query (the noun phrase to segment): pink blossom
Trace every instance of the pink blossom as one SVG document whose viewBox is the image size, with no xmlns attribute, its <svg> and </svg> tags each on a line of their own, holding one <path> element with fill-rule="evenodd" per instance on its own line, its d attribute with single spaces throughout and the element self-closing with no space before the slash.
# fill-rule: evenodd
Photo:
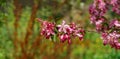
<svg viewBox="0 0 120 59">
<path fill-rule="evenodd" d="M 68 32 L 72 31 L 72 30 L 69 25 L 67 25 L 65 21 L 64 22 L 63 20 L 61 25 L 57 25 L 59 33 L 60 32 L 68 33 L 66 32 L 70 31 Z"/>
<path fill-rule="evenodd" d="M 80 30 L 75 23 L 70 23 L 70 25 L 65 24 L 65 21 L 63 21 L 61 25 L 57 25 L 59 33 L 61 33 L 60 36 L 60 40 L 63 42 L 67 40 L 68 40 L 68 43 L 71 43 L 71 38 L 73 37 L 76 38 L 74 37 L 79 37 L 80 40 L 82 40 L 84 35 L 83 31 L 84 32 L 81 28 Z"/>
<path fill-rule="evenodd" d="M 79 33 L 75 33 L 75 35 L 79 37 L 80 40 L 82 40 L 84 35 Z"/>
<path fill-rule="evenodd" d="M 120 14 L 120 0 L 111 0 L 111 5 L 113 6 L 112 10 L 118 14 Z"/>
<path fill-rule="evenodd" d="M 89 10 L 90 16 L 90 20 L 92 24 L 96 26 L 96 29 L 98 33 L 103 33 L 101 35 L 103 40 L 103 44 L 105 45 L 109 45 L 114 48 L 119 49 L 120 49 L 120 45 L 119 41 L 120 37 L 120 32 L 118 31 L 120 28 L 120 21 L 119 23 L 118 19 L 114 19 L 111 21 L 105 17 L 105 13 L 110 9 L 112 8 L 112 12 L 114 12 L 119 15 L 120 15 L 120 0 L 94 0 L 94 3 L 90 6 Z"/>
<path fill-rule="evenodd" d="M 105 4 L 104 0 L 98 0 L 98 8 L 102 10 L 106 10 L 106 2 Z"/>
<path fill-rule="evenodd" d="M 61 25 L 57 25 L 54 23 L 46 21 L 42 21 L 41 19 L 38 19 L 39 22 L 41 22 L 41 35 L 43 35 L 48 39 L 53 36 L 53 35 L 58 34 L 59 37 L 61 42 L 65 42 L 67 40 L 69 44 L 71 44 L 71 40 L 73 36 L 74 38 L 77 37 L 81 40 L 83 39 L 84 34 L 84 30 L 82 28 L 78 28 L 76 24 L 74 23 L 66 24 L 65 20 L 64 22 L 63 20 Z M 57 33 L 57 31 L 58 31 L 58 32 Z"/>
<path fill-rule="evenodd" d="M 102 33 L 103 44 L 105 45 L 108 44 L 112 47 L 114 48 L 118 48 L 118 46 L 120 50 L 120 44 L 119 46 L 120 43 L 118 41 L 120 38 L 120 34 L 116 34 L 118 33 L 115 31 L 114 32 L 107 34 L 109 33 Z"/>
<path fill-rule="evenodd" d="M 60 34 L 60 38 L 61 42 L 65 42 L 67 39 L 69 44 L 71 43 L 70 36 L 67 34 L 62 34 L 61 36 Z"/>
<path fill-rule="evenodd" d="M 48 40 L 52 35 L 56 34 L 54 33 L 55 25 L 54 23 L 51 23 L 47 21 L 38 20 L 41 21 L 41 25 L 42 27 L 41 31 L 41 35 L 44 35 Z"/>
<path fill-rule="evenodd" d="M 83 39 L 84 33 L 85 33 L 83 29 L 79 28 L 78 27 L 75 23 L 71 23 L 70 26 L 70 27 L 72 30 L 72 35 L 79 38 L 81 41 Z"/>
<path fill-rule="evenodd" d="M 120 23 L 118 21 L 114 21 L 116 22 L 114 23 L 116 27 L 120 27 Z"/>
<path fill-rule="evenodd" d="M 114 6 L 118 5 L 117 4 L 117 0 L 111 0 L 111 2 L 110 3 Z"/>
<path fill-rule="evenodd" d="M 115 27 L 120 27 L 120 24 L 118 20 L 117 19 L 113 19 L 110 23 L 110 27 L 117 26 Z"/>
</svg>

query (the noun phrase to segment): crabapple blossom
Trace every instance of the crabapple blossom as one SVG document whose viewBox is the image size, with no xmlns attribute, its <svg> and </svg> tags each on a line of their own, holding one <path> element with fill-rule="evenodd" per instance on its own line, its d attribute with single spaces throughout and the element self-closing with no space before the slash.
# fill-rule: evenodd
<svg viewBox="0 0 120 59">
<path fill-rule="evenodd" d="M 67 34 L 63 34 L 59 36 L 61 37 L 60 38 L 61 42 L 65 42 L 67 39 L 69 44 L 71 43 L 70 37 L 71 36 Z"/>
<path fill-rule="evenodd" d="M 68 24 L 66 24 L 65 20 L 64 22 L 63 20 L 61 25 L 57 25 L 59 33 L 60 32 L 62 32 L 67 33 L 72 31 L 72 30 Z"/>
<path fill-rule="evenodd" d="M 40 22 L 41 22 L 41 27 L 42 25 L 41 30 L 41 35 L 43 35 L 48 39 L 54 35 L 57 34 L 61 42 L 65 42 L 67 40 L 70 45 L 72 38 L 73 36 L 74 38 L 77 37 L 81 40 L 83 39 L 84 35 L 84 30 L 82 28 L 76 27 L 78 26 L 74 23 L 66 24 L 66 23 L 63 19 L 62 24 L 57 25 L 54 23 L 46 21 L 44 21 L 40 19 L 37 20 Z M 57 32 L 56 33 L 56 31 L 57 31 Z"/>
<path fill-rule="evenodd" d="M 110 9 L 112 9 L 109 7 L 112 7 L 113 12 L 118 13 L 116 14 L 120 14 L 120 0 L 94 0 L 94 3 L 89 7 L 89 11 L 90 15 L 91 23 L 95 25 L 96 27 L 97 32 L 100 33 L 103 40 L 103 44 L 105 45 L 109 45 L 114 48 L 119 49 L 120 49 L 120 45 L 119 41 L 120 37 L 120 31 L 119 33 L 120 27 L 120 22 L 116 18 L 109 21 L 105 16 L 106 12 Z"/>
<path fill-rule="evenodd" d="M 120 38 L 120 34 L 116 34 L 118 33 L 115 31 L 111 33 L 102 33 L 103 44 L 105 45 L 108 44 L 112 47 L 118 49 L 120 49 L 120 44 L 119 46 L 120 43 L 118 41 Z"/>
<path fill-rule="evenodd" d="M 100 34 L 101 34 L 101 37 L 103 41 L 104 46 L 105 45 L 109 45 L 113 48 L 118 49 L 120 49 L 120 41 L 119 43 L 120 35 L 120 23 L 117 18 L 115 18 L 108 20 L 105 15 L 106 14 L 108 10 L 112 9 L 112 12 L 114 12 L 119 15 L 120 15 L 120 0 L 94 0 L 94 3 L 89 7 L 90 19 L 91 24 L 92 24 L 96 27 L 96 31 Z M 71 43 L 73 38 L 77 37 L 81 40 L 83 39 L 85 32 L 85 30 L 79 27 L 74 23 L 66 24 L 67 23 L 63 20 L 61 24 L 56 25 L 56 24 L 51 22 L 40 20 L 42 19 L 38 19 L 39 22 L 41 22 L 41 35 L 43 35 L 48 39 L 55 35 L 56 33 L 59 38 L 61 42 L 65 42 L 66 40 L 69 44 Z"/>
<path fill-rule="evenodd" d="M 120 15 L 120 0 L 111 0 L 110 4 L 113 6 L 112 10 L 116 13 Z"/>
<path fill-rule="evenodd" d="M 55 28 L 55 24 L 47 21 L 43 21 L 39 19 L 39 20 L 41 23 L 42 28 L 41 26 L 42 30 L 41 28 L 41 35 L 44 35 L 47 39 L 51 38 L 49 37 L 55 34 L 54 30 Z"/>
<path fill-rule="evenodd" d="M 69 45 L 71 42 L 72 35 L 73 36 L 77 37 L 75 36 L 79 37 L 80 40 L 82 40 L 84 35 L 83 31 L 84 32 L 81 28 L 80 30 L 75 23 L 72 23 L 68 25 L 69 24 L 64 24 L 67 22 L 63 21 L 61 25 L 57 25 L 59 33 L 60 33 L 60 40 L 63 42 L 67 40 L 68 40 Z"/>
</svg>

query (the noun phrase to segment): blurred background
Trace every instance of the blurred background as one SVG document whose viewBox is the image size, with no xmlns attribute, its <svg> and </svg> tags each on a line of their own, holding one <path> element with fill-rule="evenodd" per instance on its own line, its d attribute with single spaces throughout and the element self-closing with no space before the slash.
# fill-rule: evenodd
<svg viewBox="0 0 120 59">
<path fill-rule="evenodd" d="M 114 49 L 109 46 L 104 46 L 101 39 L 99 34 L 95 32 L 88 32 L 91 31 L 95 31 L 95 27 L 91 24 L 90 23 L 90 16 L 88 11 L 89 5 L 94 1 L 92 0 L 0 0 L 0 59 L 120 59 L 120 51 Z M 55 38 L 55 41 L 53 41 L 46 39 L 42 36 L 40 34 L 40 24 L 36 19 L 36 18 L 40 18 L 51 22 L 55 22 L 58 24 L 60 24 L 62 20 L 65 20 L 67 23 L 74 22 L 78 25 L 82 27 L 86 30 L 90 30 L 87 32 L 86 33 L 83 41 L 81 41 L 77 38 L 73 38 L 72 40 L 72 44 L 69 45 L 67 42 L 63 43 L 60 42 L 58 38 Z M 114 16 L 113 14 L 109 14 L 106 16 Z"/>
</svg>

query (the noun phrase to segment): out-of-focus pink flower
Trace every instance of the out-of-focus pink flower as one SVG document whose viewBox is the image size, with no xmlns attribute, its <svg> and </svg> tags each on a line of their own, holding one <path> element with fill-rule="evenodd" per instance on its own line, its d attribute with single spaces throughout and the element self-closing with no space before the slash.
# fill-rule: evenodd
<svg viewBox="0 0 120 59">
<path fill-rule="evenodd" d="M 117 0 L 111 0 L 111 2 L 110 3 L 114 6 L 118 5 L 117 4 Z"/>
<path fill-rule="evenodd" d="M 120 0 L 111 0 L 111 5 L 113 6 L 112 10 L 118 14 L 120 15 Z"/>
<path fill-rule="evenodd" d="M 114 23 L 116 27 L 120 27 L 120 23 L 117 21 L 119 20 L 115 21 L 115 23 Z"/>
<path fill-rule="evenodd" d="M 80 33 L 82 32 L 76 31 L 75 33 L 76 37 L 77 35 L 79 39 L 82 40 L 84 35 L 85 34 Z"/>
<path fill-rule="evenodd" d="M 120 15 L 120 6 L 119 8 L 117 7 L 113 7 L 113 9 L 112 10 L 116 13 Z"/>
<path fill-rule="evenodd" d="M 120 23 L 117 19 L 113 19 L 113 20 L 109 22 L 105 16 L 105 13 L 109 10 L 107 9 L 111 9 L 112 7 L 112 11 L 119 15 L 120 15 L 120 0 L 94 0 L 94 2 L 89 8 L 90 17 L 91 23 L 95 25 L 96 27 L 96 29 L 98 33 L 103 33 L 101 35 L 103 39 L 103 44 L 106 45 L 108 44 L 109 45 L 114 48 L 119 49 L 120 49 L 120 42 L 119 44 L 120 34 L 119 30 L 120 28 Z"/>
<path fill-rule="evenodd" d="M 83 29 L 79 29 L 75 23 L 70 23 L 69 25 L 65 24 L 65 21 L 63 21 L 61 25 L 57 25 L 59 33 L 61 33 L 60 36 L 60 40 L 63 42 L 67 40 L 68 40 L 68 43 L 71 43 L 71 38 L 73 37 L 76 38 L 74 37 L 79 37 L 80 40 L 82 40 L 84 35 L 83 31 L 84 33 Z"/>
<path fill-rule="evenodd" d="M 71 23 L 70 26 L 70 27 L 72 30 L 70 31 L 73 31 L 77 29 L 77 25 L 75 23 Z"/>
<path fill-rule="evenodd" d="M 59 32 L 63 32 L 66 33 L 72 31 L 72 30 L 69 25 L 67 25 L 65 21 L 64 22 L 63 20 L 61 25 L 57 25 L 58 29 Z"/>
<path fill-rule="evenodd" d="M 120 27 L 120 24 L 118 20 L 117 19 L 113 19 L 110 23 L 110 27 L 116 26 L 114 27 Z"/>
<path fill-rule="evenodd" d="M 49 22 L 47 21 L 43 21 L 40 19 L 37 20 L 40 22 L 41 22 L 41 35 L 43 35 L 48 39 L 55 34 L 58 34 L 59 37 L 61 42 L 65 42 L 67 40 L 70 45 L 71 43 L 71 39 L 77 37 L 79 37 L 80 40 L 82 40 L 84 35 L 84 30 L 82 28 L 78 28 L 76 24 L 74 23 L 66 24 L 65 20 L 64 22 L 63 20 L 61 25 L 57 25 L 54 23 Z M 59 32 L 56 32 L 57 31 Z"/>
<path fill-rule="evenodd" d="M 51 38 L 49 37 L 55 34 L 54 32 L 55 26 L 55 24 L 53 23 L 51 23 L 47 21 L 43 21 L 39 19 L 40 23 L 41 21 L 41 27 L 42 25 L 41 29 L 42 27 L 41 31 L 41 35 L 44 35 L 47 39 Z"/>
<path fill-rule="evenodd" d="M 95 22 L 95 25 L 99 25 L 103 23 L 104 22 L 104 18 L 100 18 L 99 20 Z"/>
<path fill-rule="evenodd" d="M 89 13 L 92 15 L 96 16 L 100 14 L 99 13 L 94 5 L 90 5 L 89 9 Z"/>
<path fill-rule="evenodd" d="M 60 34 L 60 38 L 61 42 L 65 42 L 67 39 L 69 44 L 71 43 L 70 35 L 66 34 L 62 34 L 61 36 Z"/>
<path fill-rule="evenodd" d="M 108 44 L 113 48 L 117 48 L 118 49 L 119 48 L 120 50 L 120 44 L 119 46 L 120 42 L 119 44 L 120 34 L 116 34 L 118 33 L 115 31 L 111 33 L 102 33 L 103 44 L 105 45 Z"/>
<path fill-rule="evenodd" d="M 75 23 L 71 23 L 71 25 L 70 26 L 73 31 L 72 30 L 72 34 L 74 37 L 78 37 L 81 41 L 83 39 L 85 32 L 83 29 L 78 27 Z"/>
<path fill-rule="evenodd" d="M 95 22 L 96 28 L 97 32 L 98 31 L 102 30 L 102 23 L 106 20 L 103 18 L 101 18 Z"/>
<path fill-rule="evenodd" d="M 106 10 L 106 2 L 105 4 L 104 0 L 98 0 L 98 8 L 102 10 Z"/>
</svg>

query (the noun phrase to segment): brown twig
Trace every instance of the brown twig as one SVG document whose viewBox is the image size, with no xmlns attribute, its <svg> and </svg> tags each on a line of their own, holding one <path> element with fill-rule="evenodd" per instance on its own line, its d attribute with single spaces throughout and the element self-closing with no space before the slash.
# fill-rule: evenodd
<svg viewBox="0 0 120 59">
<path fill-rule="evenodd" d="M 17 32 L 18 28 L 19 22 L 18 24 L 21 14 L 22 8 L 20 4 L 19 5 L 18 0 L 14 0 L 14 7 L 15 5 L 14 14 L 15 18 L 14 27 L 15 31 L 14 32 L 14 40 L 13 40 L 15 52 L 16 53 L 18 48 L 18 41 L 19 43 L 18 38 L 18 30 Z M 17 57 L 15 58 L 17 59 Z M 17 54 L 15 54 L 15 55 L 16 55 Z"/>
<path fill-rule="evenodd" d="M 35 2 L 32 8 L 32 11 L 30 19 L 28 22 L 27 28 L 26 31 L 27 31 L 25 36 L 23 44 L 25 45 L 23 45 L 21 44 L 22 49 L 23 53 L 22 51 L 22 56 L 20 56 L 24 59 L 30 58 L 29 57 L 29 56 L 27 52 L 28 48 L 27 50 L 28 46 L 28 44 L 31 34 L 32 36 L 33 30 L 34 20 L 35 20 L 38 7 L 38 4 L 35 4 Z"/>
<path fill-rule="evenodd" d="M 38 5 L 36 4 L 34 4 L 32 10 L 32 12 L 30 20 L 29 19 L 27 28 L 26 32 L 27 30 L 25 37 L 25 44 L 27 45 L 28 44 L 28 40 L 31 35 L 33 31 L 34 19 L 35 19 L 38 7 Z"/>
</svg>

